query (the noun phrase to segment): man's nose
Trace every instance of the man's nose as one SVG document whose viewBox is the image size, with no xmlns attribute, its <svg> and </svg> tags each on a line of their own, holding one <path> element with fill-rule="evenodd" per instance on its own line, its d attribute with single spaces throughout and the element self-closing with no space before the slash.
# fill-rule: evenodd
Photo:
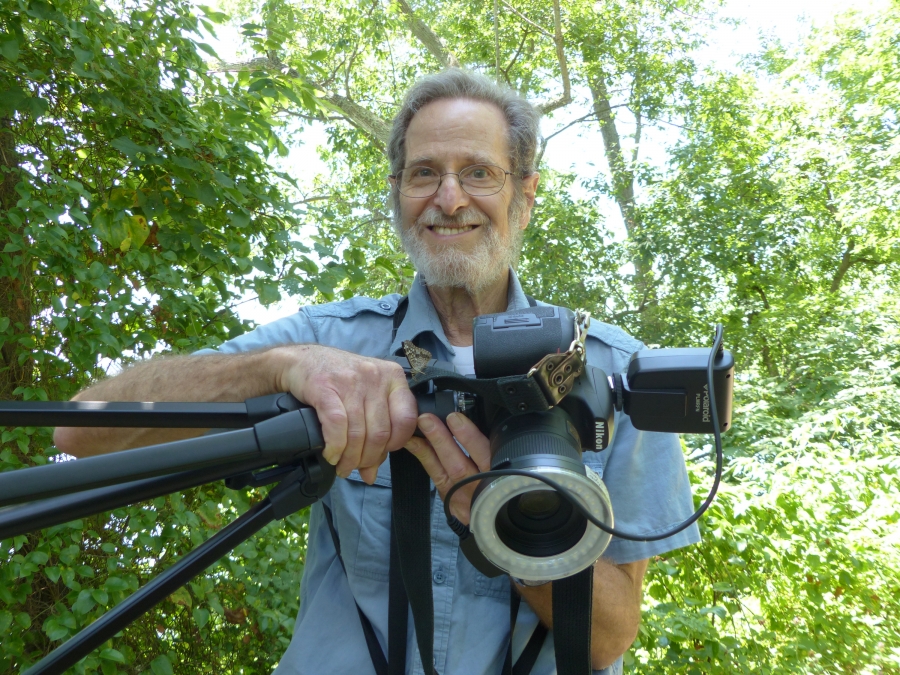
<svg viewBox="0 0 900 675">
<path fill-rule="evenodd" d="M 438 190 L 433 197 L 433 203 L 447 215 L 452 215 L 458 210 L 467 206 L 469 202 L 469 196 L 462 188 L 458 175 L 451 173 L 443 174 Z"/>
</svg>

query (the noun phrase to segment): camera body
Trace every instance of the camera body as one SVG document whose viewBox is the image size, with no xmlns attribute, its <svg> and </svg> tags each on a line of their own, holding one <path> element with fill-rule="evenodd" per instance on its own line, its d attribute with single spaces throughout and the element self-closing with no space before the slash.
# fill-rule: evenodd
<svg viewBox="0 0 900 675">
<path fill-rule="evenodd" d="M 582 462 L 583 451 L 603 451 L 613 439 L 615 411 L 625 412 L 637 429 L 683 433 L 712 433 L 708 377 L 709 349 L 675 349 L 641 350 L 633 354 L 625 372 L 610 375 L 586 362 L 587 316 L 550 305 L 478 316 L 473 323 L 475 380 L 452 374 L 448 365 L 432 361 L 424 374 L 414 367 L 411 382 L 422 412 L 431 410 L 443 416 L 454 410 L 466 413 L 490 440 L 492 473 L 480 481 L 472 499 L 469 532 L 462 536 L 461 548 L 473 564 L 488 577 L 503 573 L 536 583 L 570 576 L 596 562 L 612 537 L 583 516 L 585 510 L 611 529 L 613 525 L 612 505 L 602 479 Z M 714 394 L 723 432 L 730 424 L 734 359 L 725 351 L 715 357 L 713 369 Z M 554 480 L 568 492 L 565 497 L 539 478 Z"/>
</svg>

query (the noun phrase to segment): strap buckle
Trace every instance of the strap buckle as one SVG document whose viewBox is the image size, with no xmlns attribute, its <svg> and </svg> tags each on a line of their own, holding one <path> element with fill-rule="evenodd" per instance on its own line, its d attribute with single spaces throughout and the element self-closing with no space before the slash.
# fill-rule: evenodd
<svg viewBox="0 0 900 675">
<path fill-rule="evenodd" d="M 586 360 L 585 342 L 590 321 L 590 313 L 579 309 L 575 317 L 575 337 L 566 353 L 550 354 L 543 358 L 528 371 L 527 377 L 536 379 L 551 407 L 560 403 L 565 396 L 571 391 L 574 380 L 584 371 Z"/>
</svg>

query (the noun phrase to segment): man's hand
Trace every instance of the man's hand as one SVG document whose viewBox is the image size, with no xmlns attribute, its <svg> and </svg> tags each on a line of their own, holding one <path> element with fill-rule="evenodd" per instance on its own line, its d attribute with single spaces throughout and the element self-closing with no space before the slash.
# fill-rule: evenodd
<svg viewBox="0 0 900 675">
<path fill-rule="evenodd" d="M 346 477 L 354 469 L 358 469 L 363 480 L 370 484 L 374 482 L 378 467 L 385 459 L 388 452 L 402 448 L 416 430 L 417 405 L 401 366 L 395 362 L 365 357 L 319 345 L 299 345 L 276 348 L 281 365 L 275 380 L 279 391 L 290 392 L 302 402 L 315 408 L 322 427 L 325 448 L 323 452 L 325 459 L 335 466 L 339 476 Z"/>
<path fill-rule="evenodd" d="M 418 425 L 427 440 L 416 437 L 409 439 L 405 446 L 422 464 L 443 499 L 454 484 L 469 476 L 490 470 L 490 443 L 473 422 L 460 413 L 452 413 L 447 418 L 447 427 L 433 414 L 423 414 L 418 419 Z M 478 482 L 474 482 L 459 489 L 453 496 L 450 507 L 453 514 L 464 524 L 469 524 L 471 499 Z M 469 457 L 460 449 L 459 443 L 467 450 Z"/>
</svg>

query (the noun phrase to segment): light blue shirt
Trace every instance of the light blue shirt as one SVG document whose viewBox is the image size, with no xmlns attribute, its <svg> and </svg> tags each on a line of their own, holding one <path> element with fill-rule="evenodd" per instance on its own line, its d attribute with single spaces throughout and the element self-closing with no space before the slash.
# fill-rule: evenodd
<svg viewBox="0 0 900 675">
<path fill-rule="evenodd" d="M 300 591 L 301 605 L 292 640 L 277 669 L 275 675 L 359 675 L 374 672 L 357 613 L 357 603 L 369 618 L 387 655 L 391 475 L 388 461 L 380 467 L 374 484 L 366 485 L 355 470 L 346 480 L 338 478 L 324 501 L 332 510 L 346 568 L 346 575 L 337 558 L 320 502 L 311 508 L 307 555 Z M 434 666 L 441 675 L 500 675 L 509 639 L 510 582 L 506 575 L 491 579 L 479 574 L 460 551 L 457 537 L 445 523 L 441 499 L 432 485 L 432 571 L 434 602 Z M 355 298 L 348 301 L 302 308 L 298 313 L 259 328 L 222 345 L 220 353 L 244 352 L 284 344 L 317 343 L 376 358 L 397 353 L 403 341 L 415 339 L 437 359 L 449 361 L 456 352 L 447 339 L 426 288 L 416 281 L 410 289 L 408 311 L 392 341 L 393 316 L 401 296 L 394 294 L 381 299 Z M 603 478 L 612 500 L 616 529 L 652 535 L 676 526 L 693 512 L 691 492 L 680 444 L 674 435 L 635 430 L 623 413 L 616 413 L 614 438 L 604 452 L 584 452 L 584 462 Z M 609 374 L 625 370 L 630 355 L 643 345 L 614 326 L 592 321 L 586 344 L 587 362 Z M 644 543 L 613 539 L 603 556 L 618 565 L 641 560 L 699 541 L 697 525 L 663 541 Z M 518 658 L 539 619 L 523 601 L 513 637 L 513 658 Z M 556 672 L 551 632 L 532 671 L 533 675 L 550 675 Z M 423 675 L 410 613 L 406 674 Z M 511 271 L 508 310 L 528 307 L 527 299 L 515 275 Z M 623 671 L 620 660 L 597 674 L 617 675 Z"/>
</svg>

